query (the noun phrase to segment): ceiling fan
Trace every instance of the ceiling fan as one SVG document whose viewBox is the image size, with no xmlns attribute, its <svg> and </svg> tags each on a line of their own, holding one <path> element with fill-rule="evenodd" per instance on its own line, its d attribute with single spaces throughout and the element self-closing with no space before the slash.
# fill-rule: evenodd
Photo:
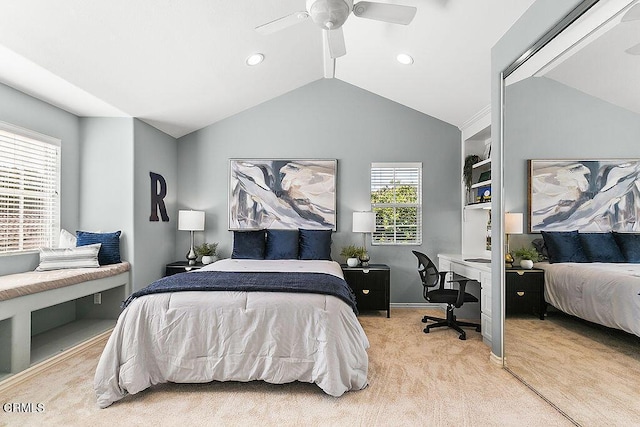
<svg viewBox="0 0 640 427">
<path fill-rule="evenodd" d="M 306 10 L 295 12 L 256 27 L 255 30 L 263 34 L 270 34 L 301 22 L 311 17 L 312 21 L 323 29 L 329 50 L 330 58 L 334 59 L 346 55 L 346 50 L 342 27 L 351 12 L 358 17 L 397 24 L 408 25 L 413 19 L 417 11 L 415 7 L 374 2 L 362 1 L 354 4 L 352 0 L 306 0 Z"/>
</svg>

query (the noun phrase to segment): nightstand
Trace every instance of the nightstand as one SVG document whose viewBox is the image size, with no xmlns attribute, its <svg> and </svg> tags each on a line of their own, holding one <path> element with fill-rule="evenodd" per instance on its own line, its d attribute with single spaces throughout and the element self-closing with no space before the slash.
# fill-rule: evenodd
<svg viewBox="0 0 640 427">
<path fill-rule="evenodd" d="M 531 269 L 507 268 L 506 272 L 505 289 L 506 315 L 519 314 L 537 314 L 540 319 L 543 320 L 546 312 L 546 303 L 544 299 L 544 270 L 540 269 Z"/>
<path fill-rule="evenodd" d="M 390 269 L 387 265 L 381 264 L 372 264 L 368 267 L 349 267 L 345 264 L 341 264 L 342 270 L 346 281 L 356 296 L 357 307 L 359 312 L 370 310 L 386 310 L 388 319 L 390 316 Z"/>
<path fill-rule="evenodd" d="M 177 261 L 179 262 L 174 262 L 166 265 L 165 270 L 165 276 L 168 276 L 179 273 L 186 272 L 202 268 L 204 266 L 202 263 L 198 262 L 194 265 L 189 266 L 188 261 Z"/>
</svg>

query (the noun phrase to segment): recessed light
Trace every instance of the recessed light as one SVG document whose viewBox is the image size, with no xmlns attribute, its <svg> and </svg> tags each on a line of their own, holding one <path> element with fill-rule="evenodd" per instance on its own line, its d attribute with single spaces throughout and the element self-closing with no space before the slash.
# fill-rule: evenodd
<svg viewBox="0 0 640 427">
<path fill-rule="evenodd" d="M 409 65 L 413 64 L 414 60 L 413 59 L 411 56 L 405 53 L 399 53 L 396 58 L 398 62 L 404 65 Z"/>
<path fill-rule="evenodd" d="M 260 64 L 264 59 L 264 55 L 260 53 L 256 53 L 251 55 L 246 58 L 246 64 L 249 66 L 254 66 Z"/>
</svg>

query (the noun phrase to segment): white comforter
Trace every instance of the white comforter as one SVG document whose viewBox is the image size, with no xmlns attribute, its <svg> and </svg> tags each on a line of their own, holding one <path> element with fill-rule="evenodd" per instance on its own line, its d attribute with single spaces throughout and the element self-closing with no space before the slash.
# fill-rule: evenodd
<svg viewBox="0 0 640 427">
<path fill-rule="evenodd" d="M 336 297 L 327 295 L 265 292 L 190 291 L 149 295 L 135 299 L 122 313 L 98 363 L 94 383 L 98 405 L 104 408 L 128 394 L 135 394 L 155 384 L 167 382 L 186 383 L 202 383 L 214 381 L 242 381 L 261 380 L 278 384 L 296 381 L 315 383 L 329 395 L 338 396 L 349 390 L 363 389 L 367 384 L 368 358 L 366 351 L 369 342 L 351 307 Z M 343 277 L 340 266 L 333 261 L 259 260 L 229 260 L 218 261 L 199 270 L 244 271 L 294 271 L 323 272 Z"/>
<path fill-rule="evenodd" d="M 540 263 L 535 266 L 545 269 L 545 300 L 555 307 L 567 313 L 598 324 L 623 330 L 640 336 L 640 264 L 576 263 L 558 263 L 554 264 Z"/>
</svg>

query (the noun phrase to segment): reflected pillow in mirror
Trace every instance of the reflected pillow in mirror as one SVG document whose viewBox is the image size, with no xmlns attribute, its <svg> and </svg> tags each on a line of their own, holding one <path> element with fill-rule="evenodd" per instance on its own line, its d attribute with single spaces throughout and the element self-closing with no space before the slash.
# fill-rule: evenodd
<svg viewBox="0 0 640 427">
<path fill-rule="evenodd" d="M 542 231 L 541 233 L 548 251 L 550 263 L 557 263 L 566 262 L 581 263 L 588 262 L 588 259 L 583 250 L 578 231 L 562 232 L 548 232 Z"/>
<path fill-rule="evenodd" d="M 614 237 L 626 261 L 630 263 L 640 263 L 640 234 L 636 233 L 622 233 L 614 232 Z"/>
<path fill-rule="evenodd" d="M 612 233 L 607 232 L 605 233 L 579 233 L 581 243 L 588 260 L 591 262 L 616 263 L 624 263 L 625 259 L 617 244 L 615 239 Z"/>
</svg>

